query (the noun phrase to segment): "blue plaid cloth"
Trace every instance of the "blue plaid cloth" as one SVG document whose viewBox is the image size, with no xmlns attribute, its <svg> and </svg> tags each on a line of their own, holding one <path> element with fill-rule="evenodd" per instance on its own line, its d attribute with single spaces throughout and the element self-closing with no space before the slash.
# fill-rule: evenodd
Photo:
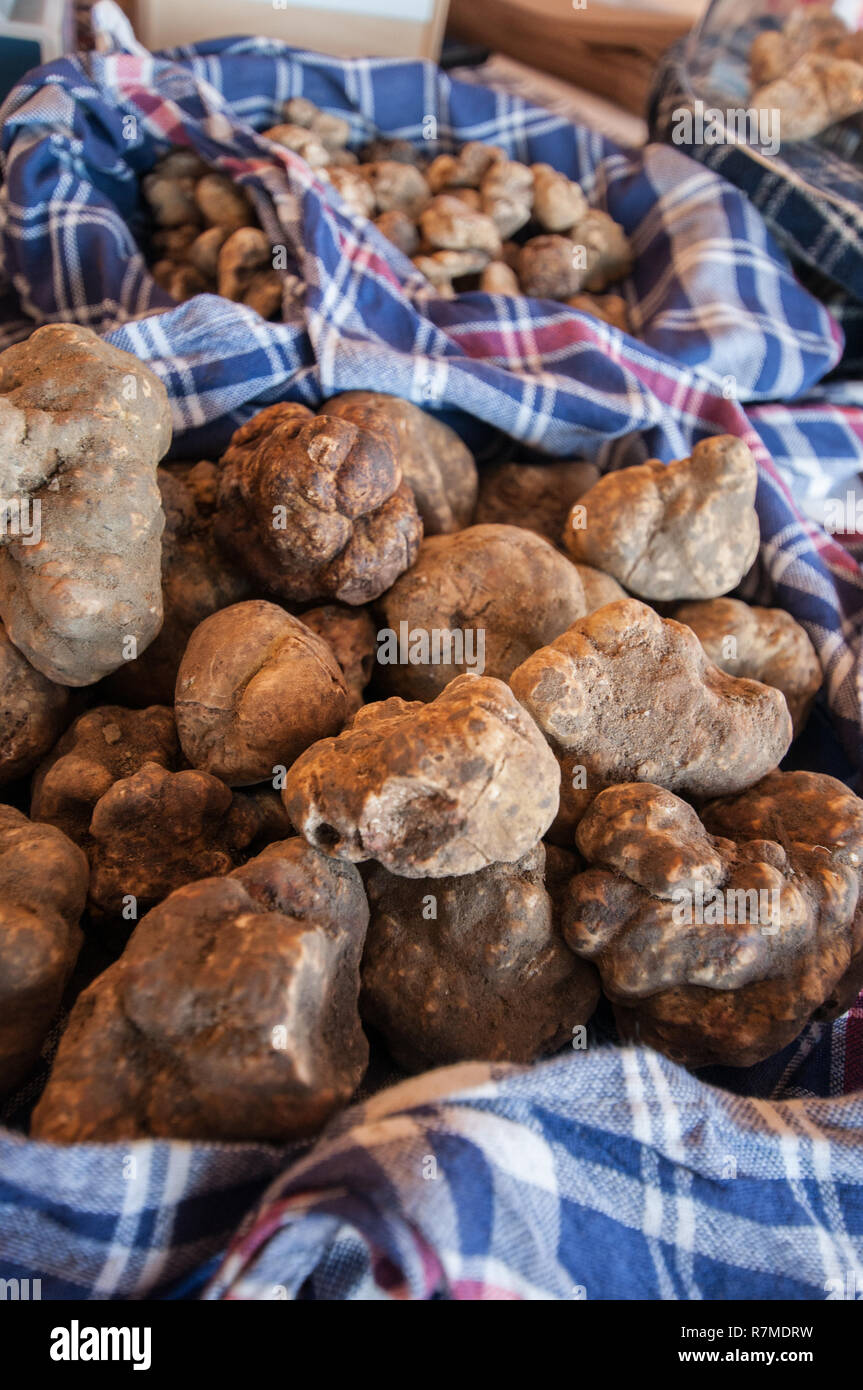
<svg viewBox="0 0 863 1390">
<path fill-rule="evenodd" d="M 317 402 L 345 388 L 385 389 L 446 414 L 482 453 L 516 440 L 517 456 L 585 454 L 605 467 L 686 453 L 699 437 L 725 430 L 746 437 L 759 460 L 762 554 L 751 583 L 804 622 L 827 669 L 826 700 L 794 754 L 851 779 L 862 766 L 860 652 L 863 587 L 853 539 L 842 546 L 813 520 L 812 504 L 862 471 L 863 403 L 819 386 L 838 361 L 842 343 L 835 321 L 799 283 L 759 214 L 730 183 L 668 146 L 628 153 L 515 97 L 451 81 L 428 63 L 338 61 L 254 39 L 229 40 L 155 57 L 138 47 L 114 5 L 96 6 L 101 52 L 47 65 L 13 91 L 2 110 L 0 345 L 23 338 L 36 322 L 85 322 L 148 362 L 167 384 L 174 412 L 176 456 L 214 455 L 240 421 L 274 399 Z M 863 1281 L 863 1100 L 843 1093 L 863 1090 L 863 1010 L 810 1029 L 781 1055 L 748 1072 L 691 1075 L 650 1051 L 610 1046 L 597 1023 L 587 1048 L 530 1068 L 471 1065 L 430 1073 L 379 1092 L 337 1118 L 314 1145 L 289 1147 L 155 1142 L 55 1148 L 0 1129 L 0 1278 L 40 1280 L 43 1298 L 826 1298 Z M 551 162 L 581 180 L 595 205 L 608 209 L 633 238 L 637 270 L 624 287 L 637 338 L 555 303 L 474 295 L 444 302 L 370 223 L 354 218 L 299 159 L 261 139 L 287 98 L 300 94 L 348 116 L 356 143 L 378 130 L 419 141 L 428 115 L 438 123 L 430 154 L 468 139 L 494 140 L 516 158 Z M 172 144 L 186 144 L 245 184 L 271 239 L 288 252 L 281 322 L 207 295 L 176 307 L 152 280 L 140 248 L 145 234 L 137 177 Z"/>
<path fill-rule="evenodd" d="M 43 1298 L 446 1299 L 824 1299 L 863 1284 L 863 1097 L 813 1100 L 794 1084 L 814 1044 L 805 1037 L 784 1067 L 795 1101 L 745 1098 L 714 1088 L 649 1050 L 600 1046 L 529 1068 L 469 1064 L 431 1072 L 382 1092 L 340 1116 L 308 1151 L 160 1142 L 57 1148 L 0 1135 L 0 1277 L 40 1279 Z M 845 1065 L 837 1032 L 832 1066 Z"/>
<path fill-rule="evenodd" d="M 679 147 L 743 191 L 781 241 L 802 277 L 825 302 L 843 326 L 848 348 L 843 363 L 844 375 L 863 376 L 863 118 L 854 115 L 811 140 L 782 143 L 778 155 L 768 155 L 755 145 L 694 143 Z M 671 46 L 656 70 L 649 106 L 650 138 L 670 142 L 679 112 L 693 108 L 696 100 L 721 111 L 750 106 L 748 55 L 754 37 L 764 27 L 778 27 L 762 15 L 733 30 L 713 24 L 722 0 L 713 0 L 694 35 Z"/>
</svg>

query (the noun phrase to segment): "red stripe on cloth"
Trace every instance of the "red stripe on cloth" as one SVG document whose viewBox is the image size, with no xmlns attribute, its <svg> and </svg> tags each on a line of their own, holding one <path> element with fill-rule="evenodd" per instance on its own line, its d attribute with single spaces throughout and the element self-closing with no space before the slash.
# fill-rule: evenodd
<svg viewBox="0 0 863 1390">
<path fill-rule="evenodd" d="M 845 1023 L 845 1059 L 843 1093 L 847 1094 L 863 1090 L 863 993 L 848 1014 Z"/>
</svg>

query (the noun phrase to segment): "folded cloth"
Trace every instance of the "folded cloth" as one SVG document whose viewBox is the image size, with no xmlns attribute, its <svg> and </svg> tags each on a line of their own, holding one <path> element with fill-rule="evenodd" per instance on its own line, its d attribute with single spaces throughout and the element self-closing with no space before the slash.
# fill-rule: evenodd
<svg viewBox="0 0 863 1390">
<path fill-rule="evenodd" d="M 795 1100 L 746 1099 L 716 1088 L 649 1050 L 598 1045 L 531 1068 L 477 1064 L 442 1069 L 399 1084 L 344 1112 L 307 1151 L 268 1149 L 262 1146 L 145 1142 L 60 1148 L 0 1135 L 0 1272 L 4 1278 L 41 1278 L 41 1297 L 263 1299 L 806 1299 L 845 1296 L 847 1288 L 863 1288 L 863 1095 L 812 1100 L 804 1083 L 819 1042 L 804 1034 L 774 1090 L 796 1093 Z M 854 1064 L 858 1088 L 863 1077 L 863 1011 L 851 1011 L 822 1061 L 834 1074 Z"/>
<path fill-rule="evenodd" d="M 15 88 L 2 108 L 0 223 L 4 266 L 27 315 L 36 322 L 74 320 L 111 334 L 111 341 L 135 351 L 165 380 L 174 408 L 177 451 L 185 454 L 222 448 L 234 426 L 255 409 L 286 395 L 312 404 L 344 388 L 378 387 L 427 405 L 467 411 L 491 427 L 556 454 L 594 453 L 611 437 L 651 428 L 665 450 L 677 448 L 681 430 L 664 428 L 670 405 L 691 391 L 748 400 L 794 397 L 819 380 L 838 361 L 842 338 L 828 312 L 799 286 L 763 221 L 731 186 L 669 147 L 626 153 L 592 131 L 510 95 L 450 79 L 430 63 L 330 59 L 262 39 L 224 40 L 154 56 L 138 45 L 117 7 L 104 0 L 93 10 L 101 51 L 47 64 Z M 349 214 L 336 194 L 302 160 L 256 133 L 278 121 L 284 100 L 299 94 L 346 115 L 356 144 L 380 130 L 426 144 L 430 155 L 472 138 L 497 143 L 516 159 L 549 162 L 580 180 L 593 204 L 609 211 L 631 236 L 637 260 L 627 288 L 637 341 L 557 303 L 474 294 L 445 302 L 370 222 Z M 286 248 L 283 322 L 265 324 L 253 311 L 206 295 L 179 307 L 153 282 L 140 247 L 146 230 L 138 177 L 172 144 L 190 147 L 245 186 L 273 243 Z"/>
<path fill-rule="evenodd" d="M 860 1287 L 863 1270 L 863 1182 L 859 1130 L 863 1117 L 863 1096 L 833 1101 L 768 1102 L 741 1099 L 714 1089 L 653 1052 L 626 1047 L 561 1058 L 532 1069 L 471 1064 L 439 1070 L 382 1093 L 334 1124 L 314 1149 L 274 1183 L 237 1235 L 205 1293 L 205 1298 L 475 1299 L 803 1299 L 841 1297 Z"/>
<path fill-rule="evenodd" d="M 857 116 L 828 129 L 815 139 L 781 142 L 778 154 L 729 135 L 727 141 L 681 140 L 686 128 L 681 115 L 698 109 L 735 113 L 751 109 L 747 58 L 754 36 L 770 22 L 764 15 L 734 30 L 713 19 L 724 0 L 712 0 L 696 34 L 671 46 L 656 68 L 649 104 L 648 121 L 651 140 L 671 142 L 737 187 L 760 212 L 808 283 L 820 282 L 819 294 L 843 327 L 848 348 L 841 370 L 859 376 L 863 367 L 863 199 L 863 123 Z"/>
</svg>

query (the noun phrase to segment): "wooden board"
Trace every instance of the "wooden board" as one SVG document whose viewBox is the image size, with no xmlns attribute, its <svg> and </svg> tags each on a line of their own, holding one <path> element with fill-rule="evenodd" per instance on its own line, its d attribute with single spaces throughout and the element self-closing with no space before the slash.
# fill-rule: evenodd
<svg viewBox="0 0 863 1390">
<path fill-rule="evenodd" d="M 137 37 L 152 50 L 206 39 L 246 34 L 280 39 L 294 46 L 343 56 L 420 57 L 438 59 L 447 11 L 447 0 L 367 0 L 347 0 L 340 6 L 337 0 L 310 0 L 305 4 L 284 4 L 266 0 L 146 0 L 131 0 L 129 7 Z"/>
<path fill-rule="evenodd" d="M 458 37 L 503 52 L 532 67 L 561 77 L 584 89 L 594 92 L 642 116 L 656 63 L 668 46 L 689 31 L 701 5 L 700 0 L 690 0 L 667 11 L 603 4 L 598 0 L 588 0 L 583 8 L 574 8 L 572 0 L 450 0 L 448 31 Z"/>
</svg>

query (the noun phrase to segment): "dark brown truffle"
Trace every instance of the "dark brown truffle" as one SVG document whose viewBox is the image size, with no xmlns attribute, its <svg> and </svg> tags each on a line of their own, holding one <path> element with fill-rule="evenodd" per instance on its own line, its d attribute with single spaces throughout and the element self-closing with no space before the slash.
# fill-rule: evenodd
<svg viewBox="0 0 863 1390">
<path fill-rule="evenodd" d="M 77 1000 L 43 1097 L 33 1115 L 31 1137 L 59 1143 L 105 1142 L 153 1137 L 281 1142 L 315 1132 L 335 1109 L 347 1102 L 366 1068 L 367 1046 L 357 1011 L 360 960 L 369 911 L 358 872 L 295 839 L 274 845 L 228 877 L 203 879 L 175 892 L 140 922 L 120 960 L 99 977 Z"/>
<path fill-rule="evenodd" d="M 22 1081 L 35 1063 L 75 963 L 82 938 L 77 924 L 86 899 L 88 871 L 85 855 L 54 827 L 34 824 L 12 807 L 0 804 L 0 1093 L 5 1093 Z"/>
<path fill-rule="evenodd" d="M 302 612 L 302 623 L 325 641 L 333 653 L 343 674 L 347 691 L 347 710 L 345 718 L 352 717 L 364 702 L 364 691 L 371 678 L 375 664 L 376 630 L 368 611 L 363 608 L 349 608 L 335 603 Z"/>
<path fill-rule="evenodd" d="M 209 615 L 249 597 L 250 584 L 238 567 L 227 562 L 214 540 L 212 514 L 216 497 L 208 507 L 208 500 L 219 477 L 214 465 L 203 462 L 192 468 L 160 468 L 158 481 L 167 523 L 162 541 L 162 585 L 164 620 L 158 636 L 136 660 L 127 661 L 105 681 L 103 689 L 108 700 L 135 707 L 173 703 L 178 667 L 192 631 Z"/>
<path fill-rule="evenodd" d="M 175 889 L 201 878 L 226 874 L 238 864 L 259 832 L 263 819 L 254 802 L 233 794 L 223 782 L 204 772 L 189 770 L 173 772 L 149 762 L 130 777 L 118 780 L 97 800 L 91 820 L 89 854 L 91 865 L 89 907 L 94 920 L 134 922 Z"/>
<path fill-rule="evenodd" d="M 379 868 L 367 880 L 371 917 L 362 970 L 361 1010 L 364 1018 L 382 1032 L 396 1061 L 411 1071 L 473 1059 L 527 1062 L 561 1047 L 593 1013 L 600 992 L 594 970 L 574 960 L 555 928 L 551 900 L 543 885 L 545 850 L 540 843 L 515 864 L 495 864 L 476 873 L 439 880 L 398 878 Z"/>
<path fill-rule="evenodd" d="M 358 426 L 379 429 L 381 416 L 390 422 L 396 439 L 396 455 L 404 479 L 411 489 L 427 536 L 457 531 L 471 523 L 477 495 L 477 472 L 473 457 L 454 430 L 407 401 L 377 392 L 351 391 L 333 398 L 320 407 L 319 414 L 347 419 Z"/>
<path fill-rule="evenodd" d="M 130 777 L 150 762 L 172 771 L 179 765 L 180 754 L 173 714 L 169 708 L 156 707 L 135 711 L 113 706 L 104 706 L 86 712 L 75 721 L 34 776 L 31 810 L 32 819 L 57 826 L 83 849 L 90 845 L 89 826 L 96 803 L 117 780 Z"/>
<path fill-rule="evenodd" d="M 518 526 L 534 530 L 556 546 L 560 544 L 571 507 L 598 479 L 598 471 L 593 464 L 578 460 L 535 464 L 511 462 L 486 467 L 481 471 L 478 501 L 474 519 L 477 524 L 494 523 Z"/>
<path fill-rule="evenodd" d="M 383 415 L 376 429 L 360 427 L 334 416 L 313 417 L 301 406 L 286 404 L 269 407 L 236 432 L 224 457 L 216 533 L 220 543 L 261 588 L 288 602 L 312 602 L 333 598 L 359 605 L 379 596 L 416 558 L 423 526 L 397 462 L 395 436 Z"/>
</svg>

